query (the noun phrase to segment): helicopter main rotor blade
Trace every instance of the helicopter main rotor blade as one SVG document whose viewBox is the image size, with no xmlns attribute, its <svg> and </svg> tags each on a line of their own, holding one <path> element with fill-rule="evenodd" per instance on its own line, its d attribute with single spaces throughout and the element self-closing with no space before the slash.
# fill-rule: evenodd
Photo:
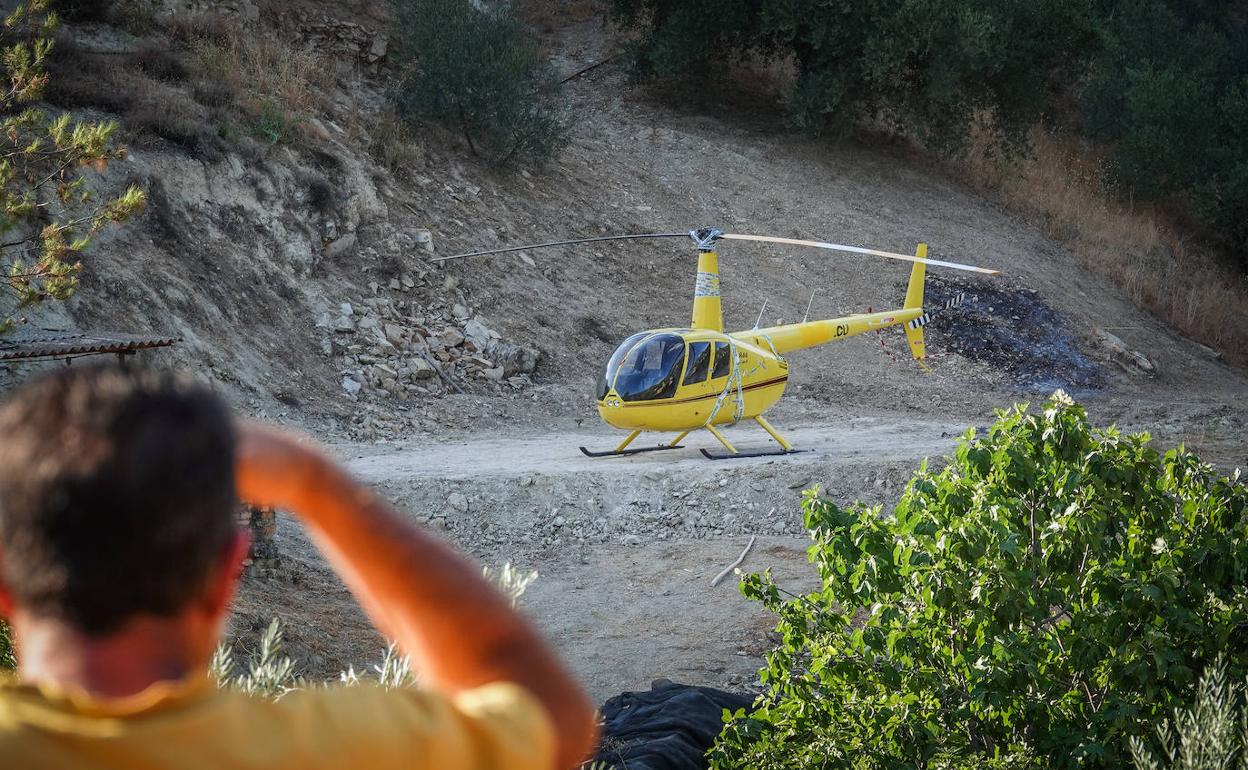
<svg viewBox="0 0 1248 770">
<path fill-rule="evenodd" d="M 999 276 L 1000 271 L 992 269 L 928 258 L 921 258 L 916 256 L 824 242 L 777 237 L 725 233 L 718 235 L 720 239 L 773 243 L 802 246 L 878 256 L 907 261 Z"/>
<path fill-rule="evenodd" d="M 676 237 L 688 239 L 690 237 L 688 231 L 678 233 L 654 233 L 608 236 L 565 240 L 479 251 L 435 258 L 430 261 L 441 262 L 463 258 L 488 255 L 560 246 L 607 241 L 656 238 L 671 238 Z"/>
</svg>

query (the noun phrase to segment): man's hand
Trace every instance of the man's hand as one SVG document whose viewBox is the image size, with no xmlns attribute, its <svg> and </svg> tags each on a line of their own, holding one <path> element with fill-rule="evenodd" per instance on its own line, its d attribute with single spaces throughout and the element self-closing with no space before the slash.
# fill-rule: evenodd
<svg viewBox="0 0 1248 770">
<path fill-rule="evenodd" d="M 294 513 L 306 524 L 311 537 L 381 631 L 395 640 L 432 688 L 454 693 L 500 680 L 524 687 L 542 703 L 555 726 L 558 743 L 557 768 L 572 768 L 591 750 L 597 729 L 592 704 L 540 636 L 481 575 L 479 567 L 423 531 L 350 476 L 313 445 L 273 428 L 245 422 L 239 424 L 236 481 L 240 499 L 253 505 L 279 507 Z"/>
</svg>

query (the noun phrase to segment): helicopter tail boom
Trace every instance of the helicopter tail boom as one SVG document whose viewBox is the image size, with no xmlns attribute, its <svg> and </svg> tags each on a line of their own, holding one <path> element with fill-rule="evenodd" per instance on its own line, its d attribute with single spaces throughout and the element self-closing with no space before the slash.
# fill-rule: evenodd
<svg viewBox="0 0 1248 770">
<path fill-rule="evenodd" d="M 764 350 L 772 350 L 781 355 L 791 351 L 808 348 L 860 334 L 906 323 L 922 315 L 922 307 L 852 315 L 839 318 L 804 322 L 750 330 L 731 334 L 734 338 L 748 342 Z"/>
<path fill-rule="evenodd" d="M 819 345 L 867 332 L 904 324 L 904 328 L 913 357 L 920 360 L 926 356 L 922 324 L 910 323 L 924 315 L 923 306 L 927 245 L 920 243 L 917 249 L 903 307 L 895 310 L 853 315 L 839 318 L 790 324 L 736 333 L 733 337 L 749 342 L 765 350 L 771 348 L 778 354 Z"/>
</svg>

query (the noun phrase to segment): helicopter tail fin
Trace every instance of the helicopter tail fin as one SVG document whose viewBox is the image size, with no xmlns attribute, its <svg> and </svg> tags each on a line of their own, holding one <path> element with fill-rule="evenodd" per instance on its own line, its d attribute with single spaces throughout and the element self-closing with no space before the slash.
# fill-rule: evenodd
<svg viewBox="0 0 1248 770">
<path fill-rule="evenodd" d="M 922 309 L 925 279 L 925 264 L 917 261 L 913 265 L 905 300 L 905 309 Z M 906 324 L 904 329 L 913 358 L 922 362 L 926 355 L 923 324 L 915 322 L 923 319 L 921 314 L 919 317 Z M 920 258 L 927 258 L 927 244 L 920 242 L 915 255 Z"/>
</svg>

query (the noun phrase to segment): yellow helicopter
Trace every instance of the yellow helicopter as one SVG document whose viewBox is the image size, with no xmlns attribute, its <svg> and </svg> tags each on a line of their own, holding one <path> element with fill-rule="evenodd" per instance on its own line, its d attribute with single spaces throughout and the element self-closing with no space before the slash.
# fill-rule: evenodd
<svg viewBox="0 0 1248 770">
<path fill-rule="evenodd" d="M 460 254 L 434 259 L 440 261 L 581 243 L 646 238 L 691 238 L 699 254 L 690 327 L 654 329 L 636 333 L 623 341 L 609 358 L 597 387 L 597 409 L 605 423 L 631 432 L 614 450 L 596 452 L 580 447 L 588 457 L 607 457 L 681 448 L 680 442 L 694 431 L 705 429 L 723 445 L 727 453 L 701 452 L 710 460 L 787 454 L 797 451 L 762 415 L 782 397 L 790 375 L 786 353 L 902 324 L 912 356 L 921 363 L 926 356 L 923 328 L 934 315 L 922 307 L 926 265 L 931 265 L 995 275 L 997 270 L 927 258 L 927 244 L 918 244 L 915 256 L 818 241 L 727 233 L 711 227 L 683 233 L 654 233 L 567 240 Z M 715 244 L 720 239 L 785 244 L 888 257 L 913 263 L 904 305 L 897 309 L 725 333 L 723 327 L 718 260 Z M 779 444 L 779 450 L 739 451 L 719 428 L 745 419 L 754 421 Z M 644 431 L 679 433 L 671 442 L 637 449 L 629 446 Z M 962 302 L 961 294 L 943 305 L 946 309 Z"/>
</svg>

